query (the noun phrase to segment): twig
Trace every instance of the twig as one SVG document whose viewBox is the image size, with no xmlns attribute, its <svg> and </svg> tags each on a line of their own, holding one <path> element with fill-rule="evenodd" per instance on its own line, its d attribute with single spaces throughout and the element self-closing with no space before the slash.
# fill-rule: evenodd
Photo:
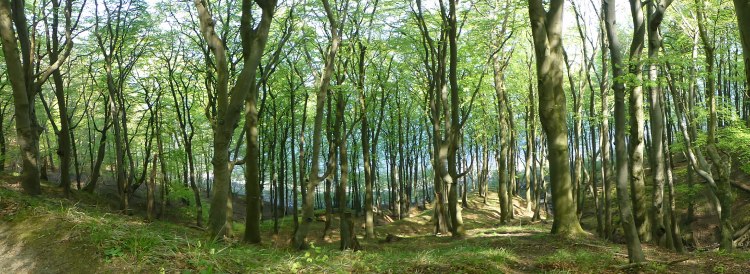
<svg viewBox="0 0 750 274">
<path fill-rule="evenodd" d="M 585 243 L 576 243 L 573 245 L 581 245 L 591 247 L 598 248 L 607 249 L 610 247 L 599 245 L 597 245 Z"/>
<path fill-rule="evenodd" d="M 686 258 L 688 257 L 680 259 L 679 259 L 668 262 L 663 262 L 667 265 L 672 265 L 677 264 L 688 260 L 691 258 Z"/>
<path fill-rule="evenodd" d="M 688 257 L 684 258 L 678 259 L 677 260 L 667 261 L 656 260 L 652 259 L 648 259 L 644 262 L 630 263 L 616 267 L 616 269 L 623 270 L 642 266 L 649 262 L 657 263 L 669 266 L 677 264 L 691 259 Z M 615 253 L 617 255 L 623 255 L 625 254 Z"/>
<path fill-rule="evenodd" d="M 644 266 L 647 262 L 639 262 L 635 263 L 631 263 L 615 267 L 617 268 L 615 269 L 622 270 L 638 267 Z"/>
</svg>

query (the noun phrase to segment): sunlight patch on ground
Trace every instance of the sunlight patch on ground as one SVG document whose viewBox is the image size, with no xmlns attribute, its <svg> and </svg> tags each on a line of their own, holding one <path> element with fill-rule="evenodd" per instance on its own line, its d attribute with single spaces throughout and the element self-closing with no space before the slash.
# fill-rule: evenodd
<svg viewBox="0 0 750 274">
<path fill-rule="evenodd" d="M 34 257 L 26 256 L 23 251 L 25 248 L 23 242 L 19 241 L 15 242 L 10 239 L 12 233 L 4 224 L 0 229 L 0 268 L 6 273 L 18 273 L 30 269 L 36 269 Z"/>
</svg>

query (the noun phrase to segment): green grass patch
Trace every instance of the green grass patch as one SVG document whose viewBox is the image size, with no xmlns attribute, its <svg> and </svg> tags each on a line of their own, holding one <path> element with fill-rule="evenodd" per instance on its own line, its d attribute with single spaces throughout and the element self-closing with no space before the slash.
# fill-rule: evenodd
<svg viewBox="0 0 750 274">
<path fill-rule="evenodd" d="M 560 249 L 550 255 L 541 257 L 538 260 L 539 267 L 545 270 L 553 271 L 566 270 L 574 270 L 574 272 L 581 272 L 585 273 L 600 272 L 607 266 L 611 266 L 619 264 L 620 262 L 616 260 L 612 254 L 608 252 L 597 252 L 586 250 L 576 250 Z"/>
</svg>

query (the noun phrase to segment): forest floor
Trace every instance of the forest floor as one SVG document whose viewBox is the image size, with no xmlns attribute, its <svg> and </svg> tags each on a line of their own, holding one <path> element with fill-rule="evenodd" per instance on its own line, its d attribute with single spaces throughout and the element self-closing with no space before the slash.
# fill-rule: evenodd
<svg viewBox="0 0 750 274">
<path fill-rule="evenodd" d="M 280 233 L 273 235 L 273 221 L 264 221 L 262 228 L 264 236 L 262 245 L 247 245 L 240 242 L 244 227 L 240 224 L 235 225 L 236 238 L 220 243 L 208 242 L 205 231 L 186 225 L 188 221 L 145 221 L 142 215 L 125 216 L 112 209 L 100 196 L 73 191 L 73 198 L 63 198 L 57 187 L 44 183 L 42 196 L 31 197 L 21 193 L 17 177 L 0 175 L 0 268 L 6 273 L 128 273 L 132 272 L 271 273 L 544 273 L 615 273 L 640 271 L 650 273 L 750 273 L 750 250 L 741 250 L 731 253 L 712 251 L 694 251 L 681 255 L 652 245 L 643 245 L 649 263 L 637 269 L 620 269 L 627 264 L 627 252 L 624 245 L 604 241 L 591 234 L 574 239 L 562 239 L 550 234 L 551 222 L 530 222 L 530 213 L 521 199 L 515 200 L 514 212 L 516 217 L 511 223 L 500 225 L 497 201 L 491 192 L 486 205 L 479 196 L 470 196 L 469 206 L 461 210 L 468 235 L 460 240 L 447 235 L 434 235 L 430 209 L 422 211 L 412 209 L 409 218 L 394 221 L 381 217 L 377 220 L 376 239 L 366 240 L 361 237 L 363 229 L 357 224 L 362 251 L 338 251 L 338 221 L 334 219 L 327 237 L 322 236 L 324 222 L 317 220 L 311 229 L 312 248 L 304 251 L 291 250 L 288 246 L 291 233 L 291 218 L 280 219 Z"/>
</svg>

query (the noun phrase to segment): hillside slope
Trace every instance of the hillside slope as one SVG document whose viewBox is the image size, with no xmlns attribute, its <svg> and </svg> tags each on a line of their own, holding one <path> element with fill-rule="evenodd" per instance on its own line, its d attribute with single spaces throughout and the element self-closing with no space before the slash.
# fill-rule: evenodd
<svg viewBox="0 0 750 274">
<path fill-rule="evenodd" d="M 360 239 L 363 249 L 359 252 L 338 252 L 337 233 L 335 229 L 322 238 L 322 222 L 316 222 L 312 229 L 313 248 L 303 252 L 287 249 L 291 223 L 289 217 L 281 220 L 281 232 L 273 236 L 271 221 L 263 222 L 264 242 L 261 246 L 246 245 L 231 239 L 225 243 L 207 243 L 205 233 L 201 230 L 165 221 L 145 222 L 143 216 L 126 216 L 111 210 L 95 197 L 76 192 L 72 199 L 62 199 L 54 187 L 45 184 L 43 196 L 31 197 L 19 193 L 16 177 L 0 177 L 0 269 L 14 273 L 173 272 L 286 273 L 292 272 L 313 273 L 336 272 L 397 273 L 531 273 L 555 271 L 567 271 L 579 273 L 602 272 L 625 272 L 619 267 L 627 264 L 625 246 L 602 241 L 591 235 L 577 239 L 561 239 L 549 234 L 550 223 L 530 223 L 523 201 L 516 200 L 516 220 L 506 225 L 498 225 L 498 204 L 491 198 L 485 205 L 478 196 L 471 197 L 468 208 L 462 210 L 469 236 L 461 240 L 443 235 L 433 235 L 430 220 L 431 210 L 410 212 L 412 217 L 390 222 L 384 217 L 377 228 L 378 239 L 368 240 Z M 716 252 L 697 252 L 681 255 L 650 246 L 644 246 L 650 263 L 639 270 L 647 272 L 705 272 L 750 273 L 750 253 L 744 251 L 731 254 L 720 254 Z M 240 225 L 236 235 L 243 235 Z M 333 228 L 339 227 L 334 219 Z"/>
</svg>

